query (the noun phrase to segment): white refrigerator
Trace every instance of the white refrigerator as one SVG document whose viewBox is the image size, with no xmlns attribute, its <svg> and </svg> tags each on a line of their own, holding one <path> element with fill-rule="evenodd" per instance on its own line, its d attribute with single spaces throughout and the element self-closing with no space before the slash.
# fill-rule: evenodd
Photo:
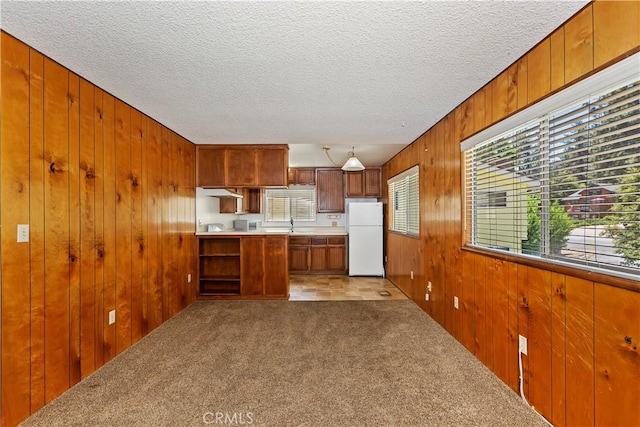
<svg viewBox="0 0 640 427">
<path fill-rule="evenodd" d="M 384 276 L 383 251 L 383 206 L 381 202 L 369 203 L 359 203 L 353 202 L 348 204 L 348 246 L 349 276 Z"/>
</svg>

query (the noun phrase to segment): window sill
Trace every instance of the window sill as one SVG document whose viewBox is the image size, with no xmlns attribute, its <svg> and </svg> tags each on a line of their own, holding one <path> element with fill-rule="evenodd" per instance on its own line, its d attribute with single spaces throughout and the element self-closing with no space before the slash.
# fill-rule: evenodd
<svg viewBox="0 0 640 427">
<path fill-rule="evenodd" d="M 393 235 L 401 236 L 414 239 L 418 239 L 421 237 L 418 235 L 416 235 L 405 233 L 392 230 L 388 229 L 390 230 L 386 230 L 391 234 L 395 234 Z"/>
<path fill-rule="evenodd" d="M 637 280 L 628 279 L 607 274 L 597 271 L 592 271 L 585 269 L 573 267 L 562 264 L 557 264 L 553 262 L 545 260 L 519 256 L 480 248 L 463 245 L 462 250 L 468 252 L 486 256 L 523 265 L 529 266 L 586 280 L 595 282 L 636 292 L 640 292 L 640 284 Z"/>
</svg>

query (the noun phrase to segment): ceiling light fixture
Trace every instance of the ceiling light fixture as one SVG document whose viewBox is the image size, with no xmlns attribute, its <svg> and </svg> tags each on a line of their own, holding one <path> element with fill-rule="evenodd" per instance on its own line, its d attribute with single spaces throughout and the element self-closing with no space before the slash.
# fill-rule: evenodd
<svg viewBox="0 0 640 427">
<path fill-rule="evenodd" d="M 365 169 L 364 165 L 361 162 L 356 156 L 355 154 L 354 147 L 352 147 L 352 151 L 349 152 L 349 157 L 348 159 L 342 167 L 342 170 L 347 171 L 361 171 Z"/>
<path fill-rule="evenodd" d="M 355 155 L 354 146 L 348 154 L 348 158 L 342 167 L 342 170 L 347 171 L 361 171 L 365 169 L 364 165 L 360 161 Z M 323 149 L 326 155 L 333 165 L 337 167 L 339 166 L 331 157 L 329 154 L 330 146 L 323 146 Z"/>
</svg>

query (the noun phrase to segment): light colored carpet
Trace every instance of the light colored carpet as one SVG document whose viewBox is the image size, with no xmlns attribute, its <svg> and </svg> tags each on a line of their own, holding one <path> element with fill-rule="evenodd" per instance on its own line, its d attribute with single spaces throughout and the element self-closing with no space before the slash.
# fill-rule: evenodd
<svg viewBox="0 0 640 427">
<path fill-rule="evenodd" d="M 23 426 L 196 426 L 211 425 L 306 426 L 425 426 L 478 425 L 528 426 L 545 425 L 539 417 L 459 343 L 410 301 L 289 302 L 285 301 L 200 301 L 192 305 L 24 422 Z"/>
</svg>

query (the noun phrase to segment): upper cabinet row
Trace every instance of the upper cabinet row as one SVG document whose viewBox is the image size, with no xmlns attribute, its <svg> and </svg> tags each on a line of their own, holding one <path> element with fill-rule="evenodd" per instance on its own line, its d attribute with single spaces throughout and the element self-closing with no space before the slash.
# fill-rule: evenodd
<svg viewBox="0 0 640 427">
<path fill-rule="evenodd" d="M 288 185 L 288 145 L 199 145 L 197 149 L 197 167 L 196 174 L 198 187 L 221 188 L 270 187 L 284 187 Z"/>
<path fill-rule="evenodd" d="M 306 167 L 302 168 L 289 168 L 289 185 L 293 184 L 310 185 L 326 185 L 325 179 L 335 184 L 336 181 L 344 184 L 344 196 L 352 198 L 365 197 L 382 197 L 381 172 L 381 168 L 377 167 L 368 168 L 363 171 L 351 172 L 342 172 L 342 170 L 337 168 L 317 168 Z M 330 176 L 333 178 L 326 178 Z"/>
<path fill-rule="evenodd" d="M 197 186 L 213 188 L 234 188 L 238 191 L 259 187 L 283 187 L 293 184 L 316 185 L 317 213 L 340 213 L 345 211 L 345 198 L 382 197 L 381 168 L 368 168 L 363 171 L 353 172 L 344 172 L 339 168 L 315 168 L 311 167 L 295 168 L 288 168 L 288 147 L 284 145 L 199 145 L 197 149 Z M 235 202 L 229 199 L 229 211 L 235 212 Z M 259 213 L 259 204 L 254 204 L 257 208 Z M 245 200 L 250 200 L 245 193 Z"/>
<path fill-rule="evenodd" d="M 288 177 L 288 181 L 289 185 L 295 184 L 308 185 L 315 185 L 316 181 L 316 172 L 315 168 L 309 167 L 302 168 L 289 168 Z"/>
<path fill-rule="evenodd" d="M 345 172 L 345 189 L 346 197 L 382 197 L 381 172 L 381 168 L 368 168 L 363 171 L 355 172 Z"/>
<path fill-rule="evenodd" d="M 339 168 L 317 168 L 315 172 L 316 198 L 317 204 L 316 208 L 318 213 L 343 213 L 345 210 L 345 198 L 376 197 L 382 197 L 381 174 L 381 168 L 368 168 L 363 171 L 353 172 L 344 172 Z"/>
</svg>

